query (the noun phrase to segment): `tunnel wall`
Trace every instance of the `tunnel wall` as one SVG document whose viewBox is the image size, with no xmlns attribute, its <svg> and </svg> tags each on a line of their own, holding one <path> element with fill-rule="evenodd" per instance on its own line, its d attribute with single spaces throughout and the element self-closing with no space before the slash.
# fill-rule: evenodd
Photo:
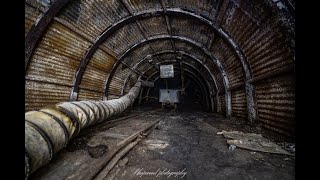
<svg viewBox="0 0 320 180">
<path fill-rule="evenodd" d="M 255 122 L 260 122 L 267 128 L 288 136 L 294 136 L 295 128 L 295 83 L 294 72 L 295 46 L 294 19 L 291 12 L 294 7 L 294 1 L 287 0 L 276 2 L 269 0 L 214 0 L 210 1 L 180 0 L 142 0 L 138 1 L 128 0 L 111 1 L 105 0 L 101 1 L 69 0 L 53 18 L 45 28 L 35 47 L 27 64 L 26 72 L 25 111 L 37 110 L 45 106 L 69 100 L 97 100 L 118 98 L 123 95 L 122 90 L 128 91 L 140 76 L 149 77 L 156 69 L 149 69 L 153 65 L 145 61 L 135 68 L 138 61 L 151 54 L 165 50 L 171 50 L 184 51 L 201 60 L 203 65 L 207 66 L 215 81 L 210 81 L 212 97 L 216 97 L 217 92 L 221 106 L 221 113 L 226 114 L 226 91 L 231 91 L 231 115 L 247 119 L 249 110 L 248 105 L 248 98 L 245 83 L 251 83 L 254 88 L 254 99 L 257 115 Z M 235 47 L 209 25 L 198 19 L 178 14 L 148 14 L 121 24 L 102 41 L 103 34 L 122 20 L 143 12 L 167 10 L 172 8 L 176 11 L 198 15 L 213 23 L 223 30 L 235 43 Z M 26 0 L 25 5 L 25 35 L 28 39 L 28 32 L 34 28 L 39 20 L 57 0 L 47 4 L 37 0 Z M 147 42 L 129 53 L 123 58 L 120 66 L 113 71 L 115 63 L 132 47 L 153 37 L 162 35 L 175 36 L 189 39 L 201 45 L 199 49 L 195 44 L 177 39 L 164 39 Z M 250 77 L 246 75 L 237 52 L 243 53 L 244 59 L 248 63 Z M 154 57 L 153 62 L 160 62 L 172 57 L 166 55 Z M 205 49 L 221 63 L 220 67 L 202 50 Z M 226 73 L 229 87 L 224 83 L 221 67 Z M 92 56 L 88 56 L 89 50 L 97 46 L 96 50 L 92 52 Z M 111 83 L 106 87 L 108 79 Z M 218 105 L 216 98 L 214 106 Z M 74 91 L 77 85 L 79 90 Z M 128 83 L 123 82 L 128 78 Z M 87 64 L 82 62 L 87 60 Z M 83 75 L 79 78 L 82 71 Z"/>
</svg>

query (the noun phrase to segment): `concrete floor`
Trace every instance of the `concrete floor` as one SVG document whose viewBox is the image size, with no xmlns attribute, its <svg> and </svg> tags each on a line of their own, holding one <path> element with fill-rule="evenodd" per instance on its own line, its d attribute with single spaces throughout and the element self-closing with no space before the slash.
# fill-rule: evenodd
<svg viewBox="0 0 320 180">
<path fill-rule="evenodd" d="M 244 132 L 262 132 L 263 135 L 278 143 L 284 141 L 280 136 L 263 130 L 259 127 L 253 127 L 236 118 L 232 118 L 228 120 L 220 116 L 210 113 L 186 111 L 182 112 L 173 112 L 165 110 L 144 116 L 145 119 L 158 118 L 165 115 L 167 117 L 161 121 L 158 129 L 153 130 L 149 136 L 141 141 L 112 169 L 106 179 L 146 179 L 199 179 L 203 180 L 208 179 L 279 179 L 295 179 L 295 158 L 292 156 L 255 152 L 243 149 L 237 148 L 233 151 L 229 150 L 225 138 L 217 133 L 223 130 L 236 130 Z"/>
</svg>

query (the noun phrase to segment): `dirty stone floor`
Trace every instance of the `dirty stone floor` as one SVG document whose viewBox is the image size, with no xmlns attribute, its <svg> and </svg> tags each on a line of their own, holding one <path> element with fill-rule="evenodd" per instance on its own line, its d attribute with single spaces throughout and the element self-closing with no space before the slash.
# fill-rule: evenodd
<svg viewBox="0 0 320 180">
<path fill-rule="evenodd" d="M 126 154 L 111 171 L 105 179 L 123 179 L 127 180 L 140 179 L 148 180 L 155 179 L 197 179 L 201 180 L 238 179 L 255 179 L 259 180 L 264 179 L 279 179 L 283 180 L 290 179 L 295 179 L 295 160 L 294 156 L 281 155 L 258 152 L 237 148 L 233 150 L 229 150 L 225 138 L 217 133 L 223 130 L 236 130 L 244 132 L 250 132 L 259 133 L 275 142 L 280 143 L 284 140 L 270 133 L 260 129 L 260 127 L 253 127 L 236 118 L 227 119 L 212 113 L 180 111 L 176 112 L 168 110 L 162 110 L 146 116 L 143 118 L 157 118 L 165 116 L 158 127 L 151 132 L 146 138 L 141 140 L 133 149 Z"/>
</svg>

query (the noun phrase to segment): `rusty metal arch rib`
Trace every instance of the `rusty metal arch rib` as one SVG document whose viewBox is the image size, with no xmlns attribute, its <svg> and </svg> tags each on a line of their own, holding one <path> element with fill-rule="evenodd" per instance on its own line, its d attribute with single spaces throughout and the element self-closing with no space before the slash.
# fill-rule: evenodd
<svg viewBox="0 0 320 180">
<path fill-rule="evenodd" d="M 77 71 L 74 78 L 73 83 L 74 85 L 71 91 L 70 100 L 75 100 L 78 92 L 80 83 L 86 67 L 88 62 L 101 43 L 111 34 L 121 27 L 131 22 L 133 22 L 137 19 L 160 15 L 164 14 L 173 15 L 177 15 L 189 17 L 200 21 L 208 25 L 219 35 L 226 40 L 226 41 L 233 49 L 236 53 L 240 61 L 241 66 L 244 72 L 246 81 L 247 100 L 249 119 L 251 121 L 256 118 L 256 111 L 254 95 L 254 86 L 247 81 L 252 78 L 251 71 L 249 67 L 248 63 L 243 54 L 243 53 L 239 47 L 235 42 L 226 32 L 213 22 L 204 17 L 191 12 L 186 11 L 181 9 L 173 8 L 169 8 L 164 11 L 163 9 L 153 9 L 146 11 L 142 11 L 119 21 L 110 27 L 106 30 L 98 37 L 94 43 L 88 50 L 84 57 L 81 61 Z"/>
<path fill-rule="evenodd" d="M 132 16 L 127 17 L 117 22 L 108 28 L 98 37 L 96 39 L 94 43 L 87 51 L 87 52 L 81 61 L 79 66 L 75 74 L 73 82 L 74 85 L 71 91 L 70 100 L 76 100 L 76 96 L 72 93 L 78 93 L 80 83 L 88 62 L 91 58 L 100 45 L 112 34 L 127 24 L 132 23 L 139 19 L 144 18 L 163 15 L 171 15 L 184 16 L 192 18 L 200 21 L 204 23 L 210 27 L 219 35 L 227 41 L 232 47 L 235 51 L 241 62 L 242 67 L 245 73 L 246 79 L 251 79 L 251 72 L 249 71 L 248 64 L 245 59 L 240 49 L 236 44 L 232 38 L 224 31 L 211 21 L 203 17 L 190 12 L 175 8 L 169 8 L 165 11 L 162 9 L 154 9 L 143 11 L 137 13 Z"/>
<path fill-rule="evenodd" d="M 226 111 L 226 115 L 227 117 L 231 116 L 231 95 L 229 89 L 229 83 L 226 72 L 225 72 L 224 68 L 221 63 L 217 58 L 215 58 L 213 54 L 209 52 L 209 51 L 206 47 L 199 43 L 189 38 L 180 36 L 161 35 L 157 35 L 157 36 L 148 37 L 148 39 L 147 40 L 143 40 L 127 49 L 122 55 L 115 63 L 112 68 L 108 77 L 107 78 L 105 87 L 104 91 L 105 93 L 104 97 L 106 98 L 108 95 L 108 88 L 110 84 L 114 74 L 119 66 L 123 60 L 129 53 L 147 43 L 159 40 L 163 40 L 172 39 L 182 41 L 191 44 L 200 49 L 204 52 L 203 53 L 210 57 L 210 58 L 217 66 L 220 73 L 222 77 L 225 91 Z"/>
<path fill-rule="evenodd" d="M 244 69 L 246 80 L 246 84 L 245 84 L 247 95 L 247 101 L 249 118 L 250 122 L 256 118 L 256 109 L 254 93 L 254 86 L 247 81 L 252 78 L 251 72 L 247 61 L 244 57 L 243 53 L 239 47 L 235 42 L 226 32 L 213 22 L 204 17 L 191 12 L 186 11 L 181 9 L 173 8 L 164 9 L 152 9 L 148 11 L 144 11 L 137 13 L 132 16 L 123 19 L 114 24 L 106 30 L 97 38 L 92 46 L 88 50 L 84 57 L 81 61 L 75 75 L 73 82 L 74 85 L 71 91 L 70 100 L 74 99 L 73 95 L 78 93 L 80 83 L 86 67 L 89 60 L 97 49 L 100 44 L 111 34 L 124 25 L 133 21 L 140 18 L 147 17 L 164 14 L 186 16 L 203 22 L 210 26 L 213 30 L 227 41 L 235 51 L 240 60 L 243 71 Z M 39 19 L 35 25 L 28 34 L 30 35 L 26 37 L 25 50 L 25 69 L 26 71 L 30 57 L 33 52 L 36 45 L 43 32 L 47 27 L 47 26 L 52 19 L 69 0 L 56 0 L 48 9 L 43 16 Z M 36 36 L 30 38 L 31 34 L 37 34 Z"/>
<path fill-rule="evenodd" d="M 48 25 L 51 21 L 64 6 L 69 0 L 55 0 L 52 4 L 52 5 L 48 7 L 42 16 L 38 18 L 34 25 L 33 24 L 27 35 L 25 39 L 25 72 L 26 72 L 29 62 L 29 60 L 34 50 L 34 49 L 42 35 Z"/>
<path fill-rule="evenodd" d="M 155 56 L 157 56 L 163 54 L 177 54 L 179 53 L 183 55 L 184 56 L 188 56 L 186 57 L 190 58 L 203 65 L 210 75 L 212 79 L 215 84 L 214 83 L 217 92 L 218 90 L 218 89 L 215 78 L 214 77 L 211 72 L 210 72 L 208 67 L 204 64 L 202 64 L 201 60 L 200 60 L 194 56 L 184 51 L 166 50 L 162 50 L 164 51 L 159 51 L 155 53 L 148 55 L 140 60 L 138 63 L 136 63 L 132 69 L 134 69 L 138 68 L 138 66 L 150 57 Z M 130 76 L 134 73 L 132 72 L 129 73 L 131 74 L 128 74 L 124 81 L 121 92 L 122 96 L 124 93 L 124 89 Z"/>
</svg>

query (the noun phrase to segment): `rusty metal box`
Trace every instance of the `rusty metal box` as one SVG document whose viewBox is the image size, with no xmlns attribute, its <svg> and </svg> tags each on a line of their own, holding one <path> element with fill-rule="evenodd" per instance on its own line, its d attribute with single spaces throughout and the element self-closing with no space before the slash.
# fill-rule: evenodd
<svg viewBox="0 0 320 180">
<path fill-rule="evenodd" d="M 161 65 L 160 68 L 160 77 L 163 78 L 170 78 L 174 77 L 174 68 L 172 64 L 168 65 Z"/>
</svg>

